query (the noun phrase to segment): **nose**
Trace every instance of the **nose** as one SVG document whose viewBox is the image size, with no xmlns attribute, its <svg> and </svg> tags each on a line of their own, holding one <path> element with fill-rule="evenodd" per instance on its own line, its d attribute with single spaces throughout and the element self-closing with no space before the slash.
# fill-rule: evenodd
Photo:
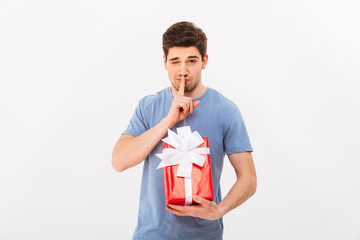
<svg viewBox="0 0 360 240">
<path fill-rule="evenodd" d="M 186 64 L 187 63 L 183 63 L 180 65 L 179 74 L 181 76 L 187 76 L 188 74 L 188 70 Z"/>
</svg>

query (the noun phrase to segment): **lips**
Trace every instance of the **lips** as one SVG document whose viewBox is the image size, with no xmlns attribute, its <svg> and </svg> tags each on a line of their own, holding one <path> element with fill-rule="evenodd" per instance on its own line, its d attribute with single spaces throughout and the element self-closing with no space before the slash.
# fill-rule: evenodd
<svg viewBox="0 0 360 240">
<path fill-rule="evenodd" d="M 191 81 L 191 79 L 185 79 L 185 82 L 187 82 Z M 177 81 L 181 82 L 181 79 L 174 79 Z"/>
</svg>

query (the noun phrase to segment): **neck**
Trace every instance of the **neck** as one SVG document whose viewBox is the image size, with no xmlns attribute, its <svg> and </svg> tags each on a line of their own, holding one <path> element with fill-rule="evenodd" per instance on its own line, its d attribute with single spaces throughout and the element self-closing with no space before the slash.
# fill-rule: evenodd
<svg viewBox="0 0 360 240">
<path fill-rule="evenodd" d="M 192 99 L 196 99 L 201 97 L 205 92 L 207 88 L 206 86 L 205 86 L 201 83 L 199 83 L 197 87 L 193 90 L 190 92 L 186 92 L 183 94 L 187 97 L 191 97 Z M 172 85 L 171 87 L 171 92 L 173 96 L 177 96 L 178 92 Z"/>
</svg>

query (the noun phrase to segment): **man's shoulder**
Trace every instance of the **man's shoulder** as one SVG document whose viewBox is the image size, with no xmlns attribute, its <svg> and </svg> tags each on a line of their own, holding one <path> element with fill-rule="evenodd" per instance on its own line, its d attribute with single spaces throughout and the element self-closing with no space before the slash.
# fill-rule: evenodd
<svg viewBox="0 0 360 240">
<path fill-rule="evenodd" d="M 142 102 L 148 101 L 152 101 L 163 98 L 164 97 L 166 97 L 166 91 L 169 89 L 165 88 L 153 94 L 146 95 L 139 101 L 144 101 Z"/>
<path fill-rule="evenodd" d="M 164 88 L 156 93 L 148 95 L 145 96 L 140 99 L 139 104 L 141 107 L 145 108 L 149 106 L 158 104 L 161 102 L 166 101 L 167 97 L 168 98 L 167 94 L 168 88 Z"/>
<path fill-rule="evenodd" d="M 211 101 L 215 104 L 221 107 L 225 107 L 230 109 L 234 109 L 234 110 L 238 108 L 236 104 L 231 100 L 229 98 L 225 96 L 220 92 L 219 91 L 212 88 L 208 88 L 210 92 L 209 93 Z"/>
</svg>

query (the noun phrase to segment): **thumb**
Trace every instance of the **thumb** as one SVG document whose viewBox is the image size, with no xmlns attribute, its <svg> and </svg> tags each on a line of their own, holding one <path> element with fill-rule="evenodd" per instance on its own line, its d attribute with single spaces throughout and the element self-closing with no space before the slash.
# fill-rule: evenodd
<svg viewBox="0 0 360 240">
<path fill-rule="evenodd" d="M 199 102 L 201 101 L 197 100 L 193 102 L 193 107 L 194 109 L 201 103 Z"/>
<path fill-rule="evenodd" d="M 193 200 L 198 203 L 200 204 L 207 205 L 208 205 L 208 200 L 202 198 L 196 195 L 194 197 L 193 195 Z"/>
</svg>

